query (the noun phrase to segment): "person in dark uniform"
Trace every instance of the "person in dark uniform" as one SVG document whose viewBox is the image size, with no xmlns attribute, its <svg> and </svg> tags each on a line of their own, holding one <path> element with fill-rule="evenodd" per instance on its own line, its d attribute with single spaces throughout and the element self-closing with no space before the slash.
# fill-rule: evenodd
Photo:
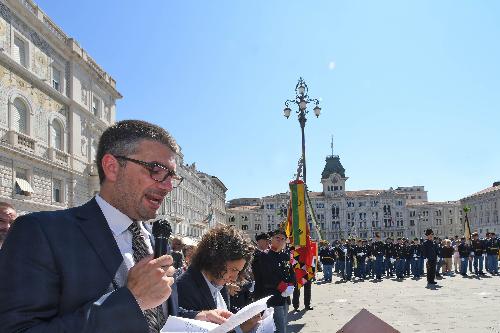
<svg viewBox="0 0 500 333">
<path fill-rule="evenodd" d="M 381 240 L 380 233 L 377 232 L 375 235 L 376 238 L 372 245 L 371 255 L 375 257 L 374 264 L 374 268 L 376 279 L 379 280 L 381 279 L 384 272 L 384 254 L 385 250 L 384 248 L 384 244 Z"/>
<path fill-rule="evenodd" d="M 342 280 L 346 281 L 347 280 L 346 271 L 346 259 L 347 247 L 346 240 L 342 239 L 337 245 L 334 250 L 335 250 L 335 256 L 337 260 L 336 263 L 338 267 L 340 276 Z"/>
<path fill-rule="evenodd" d="M 355 239 L 353 237 L 349 238 L 349 239 L 345 249 L 346 251 L 346 262 L 345 260 L 346 266 L 345 264 L 346 270 L 345 274 L 346 276 L 346 280 L 350 281 L 352 277 L 353 269 L 355 261 Z"/>
<path fill-rule="evenodd" d="M 358 279 L 363 280 L 365 277 L 365 268 L 366 250 L 365 246 L 363 246 L 362 240 L 358 238 L 357 245 L 355 245 L 353 250 L 355 254 L 356 258 L 356 262 L 355 275 Z"/>
<path fill-rule="evenodd" d="M 335 251 L 334 250 L 327 241 L 326 241 L 321 248 L 319 252 L 319 255 L 320 261 L 323 267 L 324 281 L 327 282 L 332 282 L 332 271 L 335 260 L 334 259 L 335 255 Z"/>
<path fill-rule="evenodd" d="M 427 238 L 424 242 L 422 248 L 424 257 L 427 259 L 426 267 L 427 269 L 427 281 L 429 285 L 434 285 L 438 283 L 435 280 L 436 269 L 437 255 L 437 247 L 433 240 L 433 229 L 427 229 L 425 233 Z"/>
<path fill-rule="evenodd" d="M 471 248 L 466 242 L 466 241 L 465 237 L 462 237 L 459 246 L 458 244 L 458 249 L 460 260 L 460 273 L 463 277 L 467 276 L 467 269 L 468 259 L 471 252 Z"/>
<path fill-rule="evenodd" d="M 437 250 L 436 271 L 436 278 L 442 278 L 440 271 L 442 264 L 441 247 L 442 249 L 441 239 L 438 237 L 437 236 L 434 240 L 435 245 Z"/>
<path fill-rule="evenodd" d="M 273 317 L 276 328 L 275 332 L 286 333 L 286 329 L 288 318 L 288 309 L 290 302 L 290 297 L 294 291 L 295 275 L 293 268 L 290 263 L 290 255 L 284 250 L 286 243 L 286 234 L 283 229 L 279 229 L 273 232 L 271 239 L 271 245 L 269 251 L 261 253 L 258 261 L 254 267 L 254 276 L 257 290 L 262 290 L 263 296 L 272 296 L 268 301 L 268 306 L 273 307 L 274 311 Z"/>
<path fill-rule="evenodd" d="M 270 241 L 268 233 L 261 233 L 256 236 L 257 247 L 255 250 L 253 260 L 251 266 L 252 271 L 255 276 L 255 272 L 260 268 L 259 263 L 261 256 L 269 251 L 269 243 Z M 253 299 L 256 300 L 260 299 L 265 296 L 263 291 L 261 288 L 264 286 L 261 284 L 256 284 L 254 278 Z"/>
<path fill-rule="evenodd" d="M 405 268 L 404 275 L 409 277 L 411 273 L 411 263 L 413 256 L 412 257 L 411 246 L 413 244 L 410 244 L 408 239 L 406 238 L 404 238 L 404 250 L 405 264 Z"/>
<path fill-rule="evenodd" d="M 421 264 L 420 265 L 420 261 L 422 258 L 422 246 L 420 243 L 418 238 L 414 238 L 413 241 L 413 245 L 412 243 L 410 247 L 411 259 L 411 268 L 412 274 L 415 278 L 419 279 L 420 278 L 422 274 L 420 270 Z"/>
<path fill-rule="evenodd" d="M 496 236 L 495 232 L 490 232 L 490 238 L 488 242 L 486 244 L 486 251 L 487 257 L 489 264 L 489 273 L 493 275 L 498 275 L 498 254 L 500 245 L 500 241 Z"/>
<path fill-rule="evenodd" d="M 388 278 L 389 276 L 392 277 L 394 276 L 394 264 L 396 260 L 395 248 L 395 244 L 393 244 L 393 241 L 390 237 L 386 239 L 385 248 L 385 266 Z"/>
<path fill-rule="evenodd" d="M 474 273 L 477 275 L 486 275 L 483 271 L 483 254 L 485 249 L 483 240 L 480 240 L 476 231 L 472 235 L 472 241 L 471 243 L 473 259 Z"/>
<path fill-rule="evenodd" d="M 305 310 L 313 310 L 313 308 L 311 305 L 311 290 L 312 280 L 308 280 L 303 286 L 304 292 L 304 300 Z M 296 285 L 295 288 L 293 292 L 292 303 L 295 311 L 298 311 L 300 300 L 300 290 Z"/>
<path fill-rule="evenodd" d="M 405 249 L 402 238 L 398 237 L 397 240 L 397 244 L 395 244 L 395 249 L 396 263 L 395 261 L 396 277 L 398 279 L 403 279 L 404 275 L 405 265 Z"/>
<path fill-rule="evenodd" d="M 364 245 L 366 250 L 365 271 L 365 278 L 369 277 L 373 278 L 374 270 L 373 266 L 374 264 L 374 258 L 372 255 L 372 243 L 373 243 L 372 239 L 366 240 L 365 238 L 363 241 L 363 245 Z"/>
</svg>

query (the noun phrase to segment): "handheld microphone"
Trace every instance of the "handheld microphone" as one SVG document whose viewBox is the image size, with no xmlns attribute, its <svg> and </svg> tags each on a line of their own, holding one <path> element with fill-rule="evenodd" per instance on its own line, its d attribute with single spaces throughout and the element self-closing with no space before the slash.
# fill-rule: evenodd
<svg viewBox="0 0 500 333">
<path fill-rule="evenodd" d="M 153 223 L 152 230 L 155 242 L 154 247 L 154 257 L 155 259 L 163 255 L 167 254 L 168 250 L 168 240 L 172 232 L 171 224 L 166 220 L 158 220 Z"/>
</svg>

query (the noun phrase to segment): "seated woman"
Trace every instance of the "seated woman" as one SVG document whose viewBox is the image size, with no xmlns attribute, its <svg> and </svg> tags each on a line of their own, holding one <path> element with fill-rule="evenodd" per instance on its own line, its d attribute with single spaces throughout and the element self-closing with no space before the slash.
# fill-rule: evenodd
<svg viewBox="0 0 500 333">
<path fill-rule="evenodd" d="M 254 250 L 250 240 L 233 227 L 224 226 L 211 229 L 203 236 L 191 259 L 191 263 L 186 272 L 181 275 L 177 281 L 178 298 L 180 307 L 187 310 L 199 311 L 216 309 L 229 310 L 229 297 L 226 284 L 237 282 L 243 277 L 243 273 L 251 261 Z M 240 326 L 236 331 L 248 332 L 257 325 L 259 318 L 253 318 Z"/>
</svg>

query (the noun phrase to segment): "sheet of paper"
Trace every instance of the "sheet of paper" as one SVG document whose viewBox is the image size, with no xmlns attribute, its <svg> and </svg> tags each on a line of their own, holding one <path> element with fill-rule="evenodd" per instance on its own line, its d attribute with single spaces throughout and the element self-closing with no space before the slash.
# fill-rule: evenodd
<svg viewBox="0 0 500 333">
<path fill-rule="evenodd" d="M 275 331 L 275 325 L 273 317 L 274 309 L 272 308 L 268 308 L 263 315 L 263 318 L 257 327 L 255 331 L 255 333 L 274 333 Z"/>
<path fill-rule="evenodd" d="M 174 333 L 178 332 L 199 333 L 225 333 L 230 331 L 252 317 L 267 309 L 267 301 L 271 296 L 259 300 L 246 306 L 236 313 L 231 316 L 224 324 L 220 325 L 208 322 L 191 319 L 172 316 L 169 316 L 164 326 L 161 331 L 161 333 Z M 261 333 L 266 333 L 269 331 L 265 330 L 257 332 Z M 271 315 L 271 321 L 274 323 Z"/>
<path fill-rule="evenodd" d="M 213 323 L 191 319 L 172 316 L 169 316 L 163 328 L 162 327 L 161 333 L 187 332 L 192 333 L 203 333 L 208 332 L 213 329 L 219 326 L 219 325 Z"/>
<path fill-rule="evenodd" d="M 268 299 L 272 296 L 268 296 L 250 304 L 246 306 L 241 309 L 237 313 L 232 315 L 225 323 L 210 331 L 210 333 L 225 333 L 230 331 L 244 322 L 258 314 L 263 311 L 267 309 L 267 303 Z"/>
</svg>

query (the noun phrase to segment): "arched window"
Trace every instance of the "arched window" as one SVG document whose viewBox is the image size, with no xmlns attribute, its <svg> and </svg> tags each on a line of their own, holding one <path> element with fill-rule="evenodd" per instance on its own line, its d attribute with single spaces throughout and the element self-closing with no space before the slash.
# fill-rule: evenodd
<svg viewBox="0 0 500 333">
<path fill-rule="evenodd" d="M 12 129 L 17 132 L 25 134 L 28 134 L 27 118 L 28 116 L 28 109 L 25 103 L 19 98 L 15 98 L 13 103 L 12 118 Z"/>
<path fill-rule="evenodd" d="M 64 146 L 63 143 L 63 130 L 62 126 L 59 121 L 55 120 L 53 120 L 51 128 L 51 145 L 52 147 L 62 151 Z"/>
</svg>

